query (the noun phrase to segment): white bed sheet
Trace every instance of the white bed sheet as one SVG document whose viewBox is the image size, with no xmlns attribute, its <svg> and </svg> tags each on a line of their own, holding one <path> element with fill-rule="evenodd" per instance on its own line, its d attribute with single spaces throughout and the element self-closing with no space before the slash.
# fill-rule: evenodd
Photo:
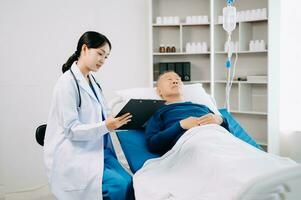
<svg viewBox="0 0 301 200">
<path fill-rule="evenodd" d="M 222 127 L 215 125 L 207 125 L 194 128 L 189 130 L 181 137 L 173 148 L 163 156 L 159 158 L 148 160 L 140 170 L 134 175 L 133 180 L 136 200 L 200 200 L 231 200 L 236 198 L 240 190 L 251 181 L 268 173 L 274 172 L 298 165 L 290 159 L 278 156 L 261 151 L 240 140 L 235 137 Z"/>
</svg>

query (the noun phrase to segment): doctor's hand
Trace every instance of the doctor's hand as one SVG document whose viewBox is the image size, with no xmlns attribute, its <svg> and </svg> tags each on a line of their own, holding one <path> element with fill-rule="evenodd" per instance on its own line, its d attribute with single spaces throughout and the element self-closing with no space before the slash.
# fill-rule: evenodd
<svg viewBox="0 0 301 200">
<path fill-rule="evenodd" d="M 208 114 L 207 114 L 203 116 L 198 118 L 199 119 L 199 123 L 200 127 L 202 125 L 213 124 L 217 124 L 219 125 L 223 123 L 223 120 L 221 116 L 219 115 L 214 114 L 210 113 Z"/>
<path fill-rule="evenodd" d="M 111 131 L 112 131 L 131 121 L 132 115 L 129 113 L 127 113 L 119 117 L 113 118 L 114 117 L 110 117 L 105 120 L 105 124 L 108 130 Z"/>
</svg>

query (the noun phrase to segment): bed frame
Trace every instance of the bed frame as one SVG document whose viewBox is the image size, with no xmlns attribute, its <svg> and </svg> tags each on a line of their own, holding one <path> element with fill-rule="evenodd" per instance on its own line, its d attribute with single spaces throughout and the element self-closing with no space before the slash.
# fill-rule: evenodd
<svg viewBox="0 0 301 200">
<path fill-rule="evenodd" d="M 263 176 L 257 178 L 251 181 L 243 187 L 237 196 L 235 200 L 301 200 L 301 165 L 283 170 L 279 172 L 267 174 Z M 128 162 L 127 157 L 123 151 L 121 141 L 118 135 L 118 132 L 112 132 L 111 135 L 113 142 L 114 147 L 119 161 L 126 170 L 131 174 L 133 174 Z M 121 98 L 117 97 L 110 102 L 109 105 L 112 110 L 112 113 L 117 113 L 115 109 L 123 103 L 123 101 Z"/>
</svg>

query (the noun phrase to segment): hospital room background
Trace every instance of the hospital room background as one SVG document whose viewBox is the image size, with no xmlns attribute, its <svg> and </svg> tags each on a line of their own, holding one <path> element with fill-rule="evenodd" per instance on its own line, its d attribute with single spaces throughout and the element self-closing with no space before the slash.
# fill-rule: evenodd
<svg viewBox="0 0 301 200">
<path fill-rule="evenodd" d="M 222 9 L 226 4 L 225 0 L 88 0 L 26 0 L 22 1 L 12 0 L 0 0 L 0 55 L 1 59 L 0 92 L 0 200 L 53 200 L 49 191 L 43 161 L 43 149 L 35 140 L 35 130 L 38 125 L 46 123 L 54 84 L 61 73 L 61 66 L 74 51 L 76 42 L 82 33 L 88 30 L 93 30 L 104 34 L 110 38 L 113 47 L 109 58 L 100 73 L 94 74 L 101 84 L 108 101 L 116 96 L 115 91 L 129 88 L 152 87 L 157 72 L 154 66 L 160 62 L 191 61 L 191 83 L 198 82 L 203 84 L 205 90 L 216 98 L 219 107 L 223 107 L 221 103 L 224 99 L 225 81 L 221 79 L 227 76 L 224 64 L 226 59 L 224 40 L 219 35 L 225 34 L 219 22 L 219 15 L 222 15 Z M 234 3 L 239 11 L 249 12 L 249 18 L 244 17 L 237 26 L 232 37 L 234 49 L 236 40 L 245 43 L 237 46 L 244 48 L 238 50 L 237 74 L 241 73 L 240 66 L 256 78 L 262 78 L 254 84 L 244 84 L 234 80 L 230 101 L 234 116 L 246 127 L 248 132 L 262 128 L 265 135 L 256 135 L 255 138 L 264 139 L 258 142 L 271 153 L 289 157 L 301 163 L 301 100 L 300 83 L 301 69 L 300 65 L 301 51 L 301 3 L 297 0 L 236 0 Z M 251 10 L 266 8 L 266 18 L 252 19 Z M 254 49 L 256 44 L 260 46 L 261 39 L 265 44 L 262 49 Z M 174 41 L 163 41 L 168 38 L 165 34 L 173 35 Z M 181 49 L 189 49 L 195 53 L 181 52 Z M 162 51 L 167 51 L 167 45 L 171 51 L 162 56 Z M 238 87 L 246 89 L 239 95 Z M 198 49 L 198 45 L 206 45 L 205 49 Z M 198 26 L 186 25 L 190 23 L 203 24 Z M 247 109 L 238 110 L 238 104 Z M 197 65 L 201 65 L 200 69 L 193 69 Z M 176 52 L 171 52 L 174 45 Z M 165 25 L 173 23 L 182 25 Z"/>
</svg>

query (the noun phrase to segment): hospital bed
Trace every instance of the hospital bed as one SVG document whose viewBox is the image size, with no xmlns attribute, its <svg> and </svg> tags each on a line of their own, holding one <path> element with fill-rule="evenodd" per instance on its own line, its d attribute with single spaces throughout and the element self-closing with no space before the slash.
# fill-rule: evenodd
<svg viewBox="0 0 301 200">
<path fill-rule="evenodd" d="M 301 200 L 301 187 L 297 185 L 301 184 L 301 165 L 288 170 L 284 170 L 280 172 L 267 174 L 263 177 L 260 177 L 254 180 L 243 187 L 237 197 L 237 199 L 246 200 Z M 156 158 L 160 156 L 150 152 L 147 147 L 143 129 L 135 130 L 121 130 L 111 133 L 113 139 L 114 147 L 117 153 L 117 157 L 126 170 L 133 174 L 139 170 L 148 159 Z M 153 88 L 139 88 L 135 89 L 131 89 L 117 92 L 118 97 L 109 103 L 113 113 L 117 113 L 120 109 L 130 98 L 143 99 L 160 99 L 156 95 Z M 214 100 L 207 94 L 200 84 L 195 84 L 192 86 L 187 86 L 183 88 L 184 96 L 184 100 L 192 100 L 192 102 L 203 103 L 209 107 L 215 106 Z M 228 121 L 230 131 L 233 135 L 238 136 L 241 134 L 246 134 L 245 130 L 240 125 L 226 109 L 219 109 L 220 114 Z"/>
</svg>

